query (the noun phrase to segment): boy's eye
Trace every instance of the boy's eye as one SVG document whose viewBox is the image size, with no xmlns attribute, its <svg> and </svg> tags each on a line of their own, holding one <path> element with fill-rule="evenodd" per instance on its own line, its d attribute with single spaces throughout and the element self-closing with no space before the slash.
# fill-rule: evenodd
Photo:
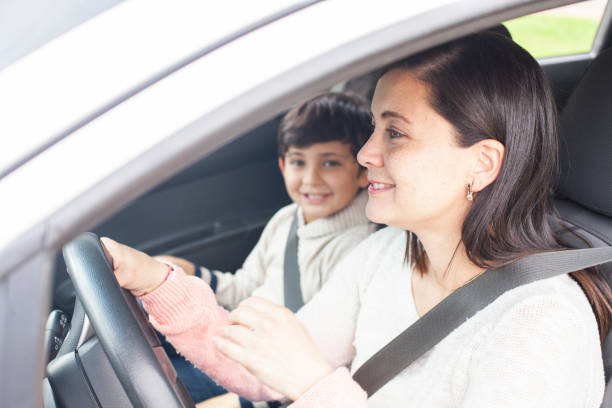
<svg viewBox="0 0 612 408">
<path fill-rule="evenodd" d="M 341 162 L 330 160 L 323 162 L 324 167 L 332 167 L 339 166 Z"/>
<path fill-rule="evenodd" d="M 303 160 L 295 159 L 289 162 L 293 166 L 300 167 L 305 165 L 303 164 L 305 164 Z"/>
<path fill-rule="evenodd" d="M 391 129 L 386 129 L 386 131 L 390 138 L 392 139 L 404 137 L 405 135 L 395 130 Z"/>
</svg>

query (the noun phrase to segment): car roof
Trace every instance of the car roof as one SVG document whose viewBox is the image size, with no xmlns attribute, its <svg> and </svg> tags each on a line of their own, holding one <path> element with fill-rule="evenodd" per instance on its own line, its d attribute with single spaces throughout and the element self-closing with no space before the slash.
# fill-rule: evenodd
<svg viewBox="0 0 612 408">
<path fill-rule="evenodd" d="M 4 139 L 0 151 L 0 177 L 19 165 L 53 140 L 57 140 L 96 116 L 193 60 L 258 27 L 303 7 L 313 2 L 273 0 L 246 3 L 234 1 L 223 2 L 210 9 L 205 2 L 152 2 L 141 0 L 132 0 L 123 2 L 72 28 L 35 51 L 24 56 L 0 71 L 0 88 L 3 94 L 0 100 L 0 111 L 5 113 L 0 128 L 0 133 L 13 136 Z M 74 22 L 66 21 L 67 29 Z"/>
<path fill-rule="evenodd" d="M 105 11 L 124 0 L 99 0 L 95 2 L 84 2 L 77 0 L 64 0 L 60 1 L 48 0 L 4 0 L 0 5 L 0 70 L 75 27 Z"/>
</svg>

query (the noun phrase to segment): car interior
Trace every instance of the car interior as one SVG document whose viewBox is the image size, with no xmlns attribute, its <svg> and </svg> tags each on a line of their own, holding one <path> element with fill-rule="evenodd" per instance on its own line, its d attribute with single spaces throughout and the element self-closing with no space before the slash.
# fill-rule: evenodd
<svg viewBox="0 0 612 408">
<path fill-rule="evenodd" d="M 106 236 L 151 254 L 168 254 L 182 257 L 218 270 L 231 271 L 238 269 L 256 242 L 268 219 L 280 208 L 290 203 L 277 164 L 276 133 L 282 113 L 270 119 L 174 176 L 139 198 L 91 231 L 100 236 Z M 598 39 L 601 52 L 596 51 L 577 57 L 561 57 L 542 59 L 541 64 L 551 83 L 560 112 L 560 172 L 555 201 L 556 208 L 562 220 L 588 241 L 568 238 L 575 247 L 612 245 L 612 116 L 608 113 L 612 102 L 612 32 L 609 28 L 612 11 L 609 7 L 602 20 Z M 128 406 L 129 398 L 112 369 L 85 318 L 83 308 L 76 299 L 73 285 L 67 274 L 63 255 L 57 254 L 51 312 L 46 330 L 45 344 L 49 362 L 44 387 L 45 407 L 73 407 Z M 603 348 L 607 386 L 603 406 L 612 408 L 612 337 L 608 336 Z M 612 263 L 601 269 L 612 284 Z M 136 316 L 140 311 L 136 303 L 128 300 L 128 306 Z M 162 365 L 165 375 L 176 380 L 171 367 Z M 335 90 L 348 90 L 348 81 L 336 85 Z M 182 406 L 192 406 L 188 395 L 183 395 Z"/>
<path fill-rule="evenodd" d="M 556 207 L 562 219 L 571 226 L 594 247 L 612 245 L 612 147 L 611 120 L 608 111 L 612 98 L 608 91 L 612 89 L 612 49 L 607 49 L 598 56 L 589 67 L 575 89 L 562 112 L 560 120 L 560 136 L 561 140 L 560 157 L 561 171 Z M 610 406 L 612 399 L 610 387 L 610 376 L 612 372 L 612 338 L 609 334 L 603 346 L 604 356 L 604 367 L 608 386 L 603 406 Z M 612 280 L 612 264 L 609 263 L 600 267 L 610 283 Z M 573 245 L 577 247 L 586 247 L 585 243 L 574 240 Z"/>
</svg>

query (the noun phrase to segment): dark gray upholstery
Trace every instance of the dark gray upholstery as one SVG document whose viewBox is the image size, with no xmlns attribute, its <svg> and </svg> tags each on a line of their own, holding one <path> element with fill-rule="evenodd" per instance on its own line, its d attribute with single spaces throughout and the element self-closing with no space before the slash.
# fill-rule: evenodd
<svg viewBox="0 0 612 408">
<path fill-rule="evenodd" d="M 560 148 L 562 169 L 559 192 L 573 201 L 600 214 L 612 217 L 612 49 L 608 49 L 599 55 L 589 67 L 574 91 L 562 113 L 560 130 L 561 140 Z"/>
<path fill-rule="evenodd" d="M 557 190 L 559 197 L 556 201 L 556 207 L 563 221 L 568 223 L 593 246 L 612 245 L 612 49 L 608 49 L 599 55 L 588 68 L 569 100 L 561 115 L 560 128 L 560 143 L 561 172 L 560 183 Z M 603 407 L 612 408 L 612 334 L 609 334 L 603 346 L 604 360 L 607 384 Z M 609 263 L 601 269 L 612 283 L 612 264 Z M 575 240 L 569 243 L 578 247 L 585 247 L 586 243 Z"/>
</svg>

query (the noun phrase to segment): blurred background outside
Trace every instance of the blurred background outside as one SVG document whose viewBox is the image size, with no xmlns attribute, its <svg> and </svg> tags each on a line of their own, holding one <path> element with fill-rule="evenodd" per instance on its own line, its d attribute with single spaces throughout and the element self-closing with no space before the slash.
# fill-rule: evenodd
<svg viewBox="0 0 612 408">
<path fill-rule="evenodd" d="M 606 5 L 607 0 L 591 0 L 541 12 L 508 21 L 504 23 L 511 33 L 514 40 L 531 53 L 536 58 L 585 53 L 590 51 Z"/>
</svg>

